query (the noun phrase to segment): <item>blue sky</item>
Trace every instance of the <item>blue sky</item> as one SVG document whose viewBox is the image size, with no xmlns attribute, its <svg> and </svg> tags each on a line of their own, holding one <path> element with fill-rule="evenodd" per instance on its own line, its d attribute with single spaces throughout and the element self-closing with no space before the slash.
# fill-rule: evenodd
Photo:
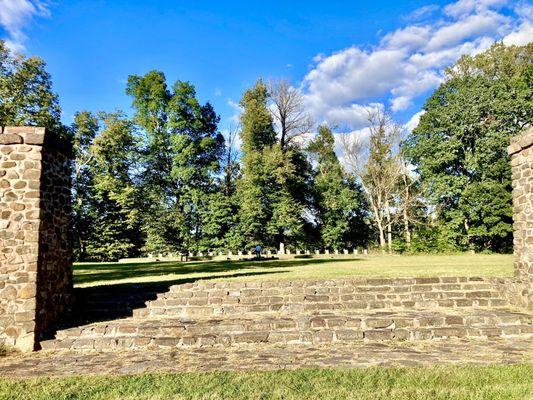
<svg viewBox="0 0 533 400">
<path fill-rule="evenodd" d="M 64 1 L 0 0 L 0 37 L 7 40 L 11 47 L 28 55 L 38 55 L 46 61 L 64 112 L 63 118 L 68 124 L 77 110 L 110 111 L 119 108 L 130 113 L 130 99 L 123 93 L 128 74 L 142 74 L 152 69 L 164 71 L 170 84 L 177 79 L 192 81 L 202 101 L 210 101 L 221 116 L 221 131 L 234 124 L 238 110 L 235 106 L 244 89 L 260 77 L 286 77 L 305 94 L 310 113 L 317 122 L 326 122 L 354 135 L 364 131 L 367 109 L 387 107 L 400 122 L 413 126 L 424 101 L 442 80 L 444 68 L 452 64 L 462 54 L 474 54 L 485 49 L 496 40 L 525 45 L 533 36 L 533 7 L 529 2 L 497 0 L 424 1 L 420 0 L 398 1 L 225 1 Z"/>
</svg>

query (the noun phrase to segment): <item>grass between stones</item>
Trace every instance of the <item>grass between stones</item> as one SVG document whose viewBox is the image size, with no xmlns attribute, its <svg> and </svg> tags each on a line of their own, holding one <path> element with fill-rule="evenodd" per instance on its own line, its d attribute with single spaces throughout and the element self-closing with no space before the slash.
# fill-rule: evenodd
<svg viewBox="0 0 533 400">
<path fill-rule="evenodd" d="M 168 282 L 174 284 L 190 282 L 200 279 L 260 281 L 273 280 L 327 279 L 357 277 L 422 277 L 445 276 L 511 276 L 513 272 L 513 255 L 457 254 L 459 255 L 429 255 L 348 257 L 344 258 L 304 258 L 255 262 L 247 261 L 162 262 L 154 263 L 84 263 L 74 265 L 74 277 L 76 286 L 81 287 L 126 283 L 159 282 Z"/>
<path fill-rule="evenodd" d="M 374 399 L 418 399 L 444 399 L 448 400 L 461 399 L 533 399 L 533 365 L 499 365 L 495 366 L 457 366 L 414 368 L 379 368 L 344 370 L 285 370 L 269 372 L 225 372 L 191 373 L 158 375 L 152 374 L 106 377 L 38 378 L 23 380 L 0 379 L 0 399 L 47 399 L 122 399 L 149 400 L 164 399 L 308 399 Z"/>
</svg>

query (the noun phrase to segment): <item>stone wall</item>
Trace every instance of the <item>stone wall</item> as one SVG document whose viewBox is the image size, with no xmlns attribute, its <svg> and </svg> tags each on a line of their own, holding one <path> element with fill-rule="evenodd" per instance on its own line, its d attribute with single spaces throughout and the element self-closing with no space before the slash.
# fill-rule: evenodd
<svg viewBox="0 0 533 400">
<path fill-rule="evenodd" d="M 511 160 L 513 187 L 513 201 L 515 272 L 514 279 L 500 280 L 499 282 L 503 291 L 511 302 L 516 306 L 527 309 L 533 310 L 533 127 L 531 127 L 522 134 L 513 139 L 508 149 Z"/>
<path fill-rule="evenodd" d="M 43 128 L 29 127 L 0 127 L 0 342 L 25 350 L 38 349 L 40 337 L 48 330 L 52 329 L 60 314 L 70 307 L 72 282 L 71 257 L 68 234 L 70 209 L 70 196 L 68 148 Z"/>
</svg>

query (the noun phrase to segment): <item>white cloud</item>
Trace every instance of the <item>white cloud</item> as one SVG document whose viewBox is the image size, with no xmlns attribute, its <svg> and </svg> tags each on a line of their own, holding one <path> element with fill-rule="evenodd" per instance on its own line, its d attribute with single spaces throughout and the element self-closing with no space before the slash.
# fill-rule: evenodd
<svg viewBox="0 0 533 400">
<path fill-rule="evenodd" d="M 0 0 L 0 24 L 7 33 L 8 37 L 5 39 L 8 46 L 12 49 L 18 51 L 24 50 L 24 43 L 27 37 L 23 31 L 33 19 L 35 17 L 46 17 L 50 16 L 50 11 L 46 2 L 37 0 Z"/>
<path fill-rule="evenodd" d="M 459 0 L 458 2 L 452 3 L 448 5 L 444 8 L 444 12 L 448 15 L 452 17 L 459 18 L 465 15 L 475 13 L 481 13 L 492 8 L 500 9 L 507 1 L 505 0 Z"/>
<path fill-rule="evenodd" d="M 406 19 L 411 21 L 416 20 L 420 20 L 426 18 L 430 16 L 439 9 L 439 6 L 437 5 L 432 4 L 432 5 L 423 6 L 417 9 L 409 14 Z"/>
<path fill-rule="evenodd" d="M 367 111 L 377 104 L 386 104 L 394 112 L 410 109 L 415 100 L 426 95 L 443 81 L 445 68 L 453 64 L 461 55 L 468 54 L 473 55 L 485 50 L 496 40 L 503 40 L 507 43 L 526 44 L 533 36 L 533 8 L 525 2 L 511 9 L 506 0 L 460 0 L 441 9 L 436 6 L 427 6 L 417 10 L 408 17 L 409 25 L 383 35 L 378 45 L 369 49 L 354 45 L 328 55 L 320 54 L 314 57 L 312 67 L 303 80 L 302 86 L 310 110 L 316 121 L 343 126 L 348 130 L 359 130 L 365 126 Z M 423 23 L 413 21 L 423 18 Z M 426 18 L 433 15 L 431 22 Z"/>
<path fill-rule="evenodd" d="M 520 27 L 517 31 L 512 32 L 505 37 L 502 41 L 507 45 L 514 45 L 521 46 L 526 44 L 532 41 L 533 35 L 533 23 L 526 21 Z"/>
<path fill-rule="evenodd" d="M 533 40 L 533 5 L 529 4 L 519 4 L 515 9 L 516 14 L 520 17 L 521 24 L 518 29 L 508 34 L 503 40 L 505 44 L 510 45 L 516 45 L 520 46 L 528 43 Z"/>
<path fill-rule="evenodd" d="M 404 127 L 407 132 L 411 132 L 418 126 L 421 116 L 426 112 L 423 110 L 414 114 L 410 119 L 404 126 Z"/>
<path fill-rule="evenodd" d="M 240 105 L 240 104 L 236 102 L 231 99 L 227 99 L 227 104 L 234 110 L 234 114 L 228 118 L 230 122 L 236 125 L 240 124 L 240 117 L 243 111 L 243 109 Z"/>
<path fill-rule="evenodd" d="M 434 51 L 456 45 L 467 39 L 475 38 L 484 35 L 488 35 L 501 34 L 509 22 L 509 18 L 494 12 L 485 12 L 482 14 L 474 14 L 457 21 L 452 24 L 444 26 L 433 33 L 431 38 L 425 49 L 427 51 Z"/>
</svg>

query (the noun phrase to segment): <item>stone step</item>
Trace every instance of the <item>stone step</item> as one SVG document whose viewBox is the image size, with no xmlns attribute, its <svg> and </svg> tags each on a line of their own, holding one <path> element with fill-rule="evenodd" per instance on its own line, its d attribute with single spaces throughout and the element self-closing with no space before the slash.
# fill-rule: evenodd
<svg viewBox="0 0 533 400">
<path fill-rule="evenodd" d="M 452 307 L 507 307 L 507 302 L 502 298 L 492 282 L 483 278 L 445 277 L 443 278 L 370 278 L 303 281 L 251 282 L 212 282 L 206 281 L 170 286 L 169 291 L 158 294 L 156 300 L 146 301 L 146 309 L 136 309 L 133 316 L 177 315 L 186 316 L 210 316 L 256 312 L 286 311 L 290 312 L 343 309 L 382 309 Z"/>
<path fill-rule="evenodd" d="M 508 307 L 508 302 L 501 298 L 488 296 L 497 296 L 497 294 L 487 292 L 487 294 L 477 297 L 442 299 L 388 300 L 390 299 L 369 301 L 364 299 L 352 300 L 321 301 L 316 297 L 283 301 L 276 298 L 269 299 L 270 303 L 249 303 L 241 298 L 237 303 L 223 304 L 216 304 L 201 302 L 189 302 L 173 299 L 162 299 L 147 303 L 147 307 L 133 310 L 133 317 L 145 317 L 162 315 L 188 317 L 204 317 L 228 315 L 245 315 L 251 313 L 291 313 L 334 310 L 372 310 L 377 311 L 381 310 L 436 309 L 449 309 L 475 307 L 480 308 L 492 308 Z"/>
<path fill-rule="evenodd" d="M 260 342 L 277 343 L 316 343 L 358 340 L 372 341 L 379 340 L 425 340 L 451 337 L 472 338 L 510 336 L 533 336 L 533 316 L 510 311 L 471 310 L 467 313 L 435 312 L 377 312 L 339 314 L 335 313 L 318 313 L 289 316 L 285 315 L 250 315 L 246 317 L 232 317 L 198 320 L 186 320 L 179 318 L 162 317 L 155 319 L 141 319 L 131 318 L 67 329 L 58 332 L 55 339 L 42 342 L 43 349 L 94 349 L 117 348 L 138 348 L 155 346 L 172 347 L 196 347 L 218 345 L 226 346 Z"/>
</svg>

